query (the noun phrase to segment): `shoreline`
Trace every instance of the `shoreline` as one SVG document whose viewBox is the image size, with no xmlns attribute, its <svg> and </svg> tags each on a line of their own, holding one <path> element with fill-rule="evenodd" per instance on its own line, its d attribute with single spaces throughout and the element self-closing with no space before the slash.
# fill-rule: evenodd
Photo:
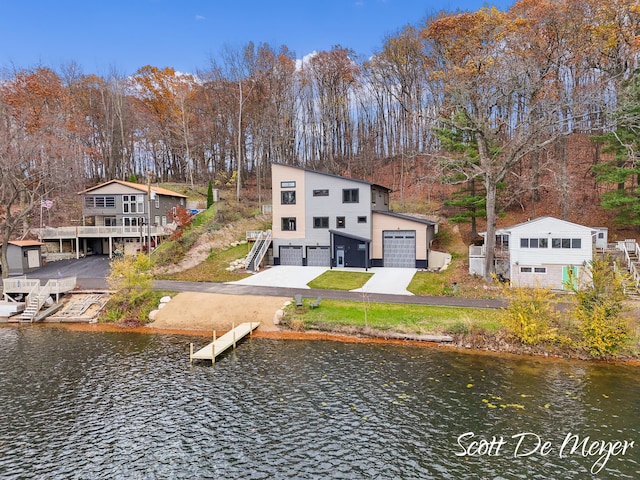
<svg viewBox="0 0 640 480">
<path fill-rule="evenodd" d="M 538 361 L 564 361 L 596 363 L 636 367 L 640 367 L 640 359 L 628 358 L 610 359 L 584 358 L 551 354 L 541 354 L 525 352 L 520 353 L 506 350 L 495 350 L 473 347 L 466 347 L 456 343 L 446 344 L 424 341 L 362 336 L 337 332 L 326 332 L 313 330 L 300 332 L 290 330 L 260 331 L 260 327 L 247 338 L 258 338 L 291 341 L 328 341 L 359 344 L 378 344 L 404 346 L 411 346 L 435 349 L 445 351 L 504 358 L 519 359 L 529 358 Z M 126 333 L 134 333 L 152 335 L 164 335 L 195 336 L 210 339 L 213 332 L 200 329 L 178 328 L 158 328 L 145 325 L 129 325 L 109 323 L 39 323 L 28 325 L 49 328 L 63 328 L 70 331 L 89 332 Z M 14 327 L 20 327 L 20 324 L 5 324 Z M 225 334 L 226 330 L 219 330 L 217 334 Z"/>
</svg>

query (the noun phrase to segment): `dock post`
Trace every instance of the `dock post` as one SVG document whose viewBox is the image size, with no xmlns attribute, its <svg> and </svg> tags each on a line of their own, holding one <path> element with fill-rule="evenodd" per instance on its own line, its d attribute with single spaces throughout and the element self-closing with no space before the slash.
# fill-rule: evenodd
<svg viewBox="0 0 640 480">
<path fill-rule="evenodd" d="M 232 322 L 232 326 L 233 342 L 233 349 L 237 348 L 236 347 L 236 339 L 235 324 L 236 323 Z"/>
<path fill-rule="evenodd" d="M 190 343 L 190 363 L 193 363 L 193 343 Z"/>
<path fill-rule="evenodd" d="M 213 333 L 213 341 L 211 345 L 212 355 L 212 365 L 215 364 L 215 350 L 216 332 L 214 328 Z"/>
</svg>

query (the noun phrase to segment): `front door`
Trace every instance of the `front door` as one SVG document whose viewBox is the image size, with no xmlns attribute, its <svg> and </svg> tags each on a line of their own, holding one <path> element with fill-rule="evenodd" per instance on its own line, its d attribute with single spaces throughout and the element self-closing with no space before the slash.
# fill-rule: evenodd
<svg viewBox="0 0 640 480">
<path fill-rule="evenodd" d="M 578 266 L 564 266 L 562 275 L 563 287 L 562 285 L 563 290 L 570 289 L 571 284 L 572 285 L 577 288 L 578 282 L 577 284 L 578 276 Z"/>
<path fill-rule="evenodd" d="M 345 264 L 345 252 L 343 248 L 338 247 L 336 254 L 337 258 L 336 259 L 336 267 L 339 268 L 344 268 Z"/>
</svg>

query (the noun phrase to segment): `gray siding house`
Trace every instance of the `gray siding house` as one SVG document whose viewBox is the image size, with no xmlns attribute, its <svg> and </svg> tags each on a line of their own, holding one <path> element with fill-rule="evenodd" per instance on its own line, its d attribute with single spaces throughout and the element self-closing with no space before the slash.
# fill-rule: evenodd
<svg viewBox="0 0 640 480">
<path fill-rule="evenodd" d="M 274 265 L 298 265 L 343 267 L 393 267 L 428 268 L 429 248 L 437 230 L 437 224 L 431 221 L 390 212 L 389 205 L 389 188 L 361 180 L 280 164 L 272 164 L 272 195 L 273 215 L 272 242 Z"/>
<path fill-rule="evenodd" d="M 78 193 L 82 200 L 82 217 L 80 226 L 41 229 L 39 233 L 42 240 L 46 241 L 48 254 L 53 253 L 75 252 L 77 257 L 81 253 L 87 254 L 131 254 L 146 248 L 149 242 L 152 249 L 162 237 L 171 234 L 175 226 L 171 220 L 170 214 L 178 207 L 186 208 L 186 196 L 157 186 L 147 185 L 118 180 L 113 180 L 85 190 Z"/>
</svg>

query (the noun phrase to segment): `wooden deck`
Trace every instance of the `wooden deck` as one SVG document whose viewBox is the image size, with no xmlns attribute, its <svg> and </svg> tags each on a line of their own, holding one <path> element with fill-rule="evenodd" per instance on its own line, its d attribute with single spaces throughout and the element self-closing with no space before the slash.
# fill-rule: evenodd
<svg viewBox="0 0 640 480">
<path fill-rule="evenodd" d="M 226 350 L 231 347 L 235 348 L 237 342 L 248 335 L 261 324 L 258 322 L 246 322 L 234 327 L 229 331 L 217 339 L 214 330 L 213 342 L 193 353 L 193 344 L 190 344 L 190 360 L 192 363 L 194 359 L 201 360 L 209 360 L 215 363 L 215 358 Z"/>
</svg>

